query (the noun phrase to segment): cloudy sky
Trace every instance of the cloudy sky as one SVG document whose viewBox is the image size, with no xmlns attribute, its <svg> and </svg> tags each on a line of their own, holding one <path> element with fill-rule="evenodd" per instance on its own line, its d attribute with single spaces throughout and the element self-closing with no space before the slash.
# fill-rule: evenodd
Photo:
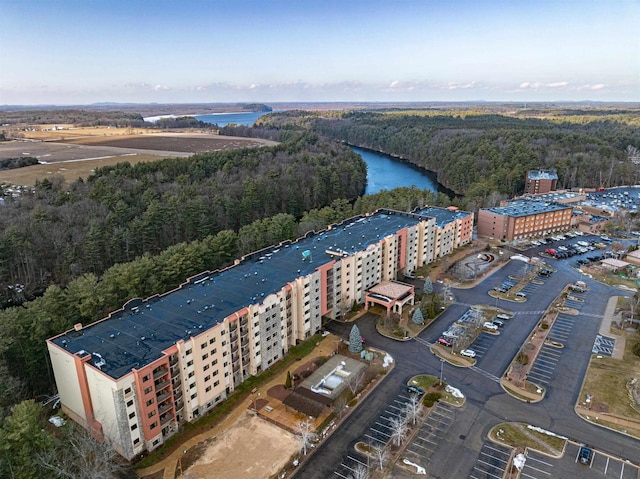
<svg viewBox="0 0 640 479">
<path fill-rule="evenodd" d="M 347 0 L 152 0 L 0 0 L 0 104 L 73 104 L 105 102 L 372 101 L 548 101 L 563 100 L 640 101 L 640 0 L 512 0 L 508 1 L 424 0 L 407 1 Z"/>
</svg>

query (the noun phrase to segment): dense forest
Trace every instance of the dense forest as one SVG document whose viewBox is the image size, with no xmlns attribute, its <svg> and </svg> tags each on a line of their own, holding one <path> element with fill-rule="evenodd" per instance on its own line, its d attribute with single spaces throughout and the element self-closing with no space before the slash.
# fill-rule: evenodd
<svg viewBox="0 0 640 479">
<path fill-rule="evenodd" d="M 307 210 L 327 205 L 339 198 L 354 200 L 362 193 L 366 180 L 366 164 L 347 147 L 333 142 L 319 140 L 314 134 L 306 134 L 274 147 L 228 151 L 196 155 L 188 159 L 176 158 L 132 166 L 126 163 L 96 170 L 90 178 L 67 185 L 60 178 L 52 177 L 38 182 L 33 193 L 26 192 L 20 199 L 7 198 L 0 219 L 0 300 L 4 305 L 18 303 L 41 292 L 51 283 L 63 285 L 85 273 L 100 274 L 113 264 L 127 262 L 146 253 L 156 254 L 174 244 L 197 239 L 227 229 L 236 231 L 256 220 L 284 212 L 298 218 Z"/>
<path fill-rule="evenodd" d="M 526 170 L 556 167 L 559 175 L 559 186 L 564 188 L 609 186 L 640 182 L 639 169 L 626 158 L 627 145 L 640 145 L 640 130 L 627 121 L 614 121 L 612 113 L 603 120 L 598 116 L 582 123 L 573 118 L 569 121 L 563 121 L 484 114 L 459 115 L 403 113 L 337 112 L 287 112 L 268 115 L 259 119 L 260 127 L 296 128 L 313 131 L 345 142 L 399 156 L 438 174 L 438 181 L 448 188 L 467 197 L 467 207 L 471 209 L 492 204 L 499 199 L 523 193 Z M 621 112 L 626 120 L 631 113 Z"/>
</svg>

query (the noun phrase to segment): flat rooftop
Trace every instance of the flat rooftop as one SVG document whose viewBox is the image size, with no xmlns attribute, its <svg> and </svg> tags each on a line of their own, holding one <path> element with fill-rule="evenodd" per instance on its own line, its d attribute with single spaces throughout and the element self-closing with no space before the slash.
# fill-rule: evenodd
<svg viewBox="0 0 640 479">
<path fill-rule="evenodd" d="M 569 209 L 572 207 L 566 205 L 555 203 L 539 201 L 523 200 L 515 200 L 505 206 L 483 209 L 486 211 L 506 216 L 517 217 L 543 213 Z"/>
<path fill-rule="evenodd" d="M 532 201 L 555 202 L 568 202 L 571 200 L 578 201 L 586 195 L 576 192 L 564 191 L 566 192 L 551 192 L 542 194 L 528 195 L 524 195 L 521 199 Z"/>
<path fill-rule="evenodd" d="M 548 170 L 531 170 L 527 173 L 530 180 L 558 180 L 557 170 L 553 169 Z"/>
<path fill-rule="evenodd" d="M 459 210 L 452 210 L 445 208 L 431 206 L 429 207 L 418 209 L 413 212 L 417 214 L 434 218 L 438 227 L 443 227 L 447 224 L 459 219 L 466 218 L 472 214 L 468 212 Z"/>
<path fill-rule="evenodd" d="M 381 210 L 369 216 L 353 218 L 318 233 L 310 233 L 294 242 L 286 242 L 246 256 L 236 265 L 221 271 L 201 273 L 171 292 L 145 299 L 130 300 L 124 308 L 111 314 L 109 318 L 87 326 L 79 331 L 71 330 L 50 340 L 73 354 L 83 351 L 93 355 L 91 363 L 113 378 L 117 379 L 160 358 L 165 350 L 181 340 L 186 340 L 224 321 L 224 318 L 250 305 L 261 303 L 265 297 L 281 290 L 283 286 L 302 276 L 310 275 L 320 266 L 337 257 L 348 256 L 365 249 L 385 237 L 425 219 L 423 215 L 386 210 Z"/>
</svg>

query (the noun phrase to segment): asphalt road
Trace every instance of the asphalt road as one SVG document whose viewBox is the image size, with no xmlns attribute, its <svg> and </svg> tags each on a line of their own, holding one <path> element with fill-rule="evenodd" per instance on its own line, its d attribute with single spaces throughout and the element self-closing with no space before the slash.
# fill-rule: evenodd
<svg viewBox="0 0 640 479">
<path fill-rule="evenodd" d="M 465 406 L 455 412 L 455 419 L 428 458 L 428 474 L 435 478 L 469 477 L 473 470 L 490 428 L 503 421 L 519 421 L 547 429 L 581 443 L 588 443 L 609 454 L 638 462 L 639 441 L 592 425 L 579 418 L 573 411 L 608 298 L 621 292 L 586 278 L 570 267 L 577 261 L 576 257 L 563 260 L 546 260 L 558 271 L 532 292 L 523 304 L 498 300 L 498 306 L 517 313 L 500 331 L 500 335 L 490 337 L 485 343 L 490 346 L 477 363 L 477 369 L 455 367 L 444 363 L 443 375 L 447 382 L 461 390 L 467 398 Z M 367 430 L 411 376 L 418 374 L 440 375 L 441 361 L 430 352 L 426 343 L 433 343 L 440 334 L 473 304 L 497 304 L 487 293 L 511 274 L 521 271 L 524 262 L 511 261 L 472 289 L 453 289 L 456 302 L 415 340 L 400 343 L 381 336 L 375 331 L 374 319 L 366 315 L 359 319 L 357 324 L 367 344 L 389 352 L 395 358 L 395 367 L 382 382 L 300 468 L 296 476 L 305 479 L 340 477 L 334 473 L 342 462 L 355 454 L 353 444 L 363 439 Z M 536 404 L 526 404 L 505 394 L 495 379 L 503 374 L 520 346 L 551 302 L 565 285 L 576 280 L 586 281 L 590 289 L 573 326 L 567 326 L 568 338 L 564 348 L 558 350 L 557 360 L 545 371 L 549 376 L 546 399 Z M 346 339 L 353 325 L 334 322 L 327 326 L 330 331 Z M 545 246 L 524 253 L 531 257 Z"/>
</svg>

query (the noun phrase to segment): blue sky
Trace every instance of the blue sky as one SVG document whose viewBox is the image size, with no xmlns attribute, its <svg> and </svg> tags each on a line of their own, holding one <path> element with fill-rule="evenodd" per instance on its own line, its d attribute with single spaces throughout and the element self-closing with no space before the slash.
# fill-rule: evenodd
<svg viewBox="0 0 640 479">
<path fill-rule="evenodd" d="M 587 0 L 440 1 L 278 0 L 249 1 L 237 0 L 108 0 L 0 0 L 0 104 L 77 104 L 97 102 L 380 101 L 544 101 L 567 100 L 640 101 L 640 0 L 591 1 Z"/>
</svg>

